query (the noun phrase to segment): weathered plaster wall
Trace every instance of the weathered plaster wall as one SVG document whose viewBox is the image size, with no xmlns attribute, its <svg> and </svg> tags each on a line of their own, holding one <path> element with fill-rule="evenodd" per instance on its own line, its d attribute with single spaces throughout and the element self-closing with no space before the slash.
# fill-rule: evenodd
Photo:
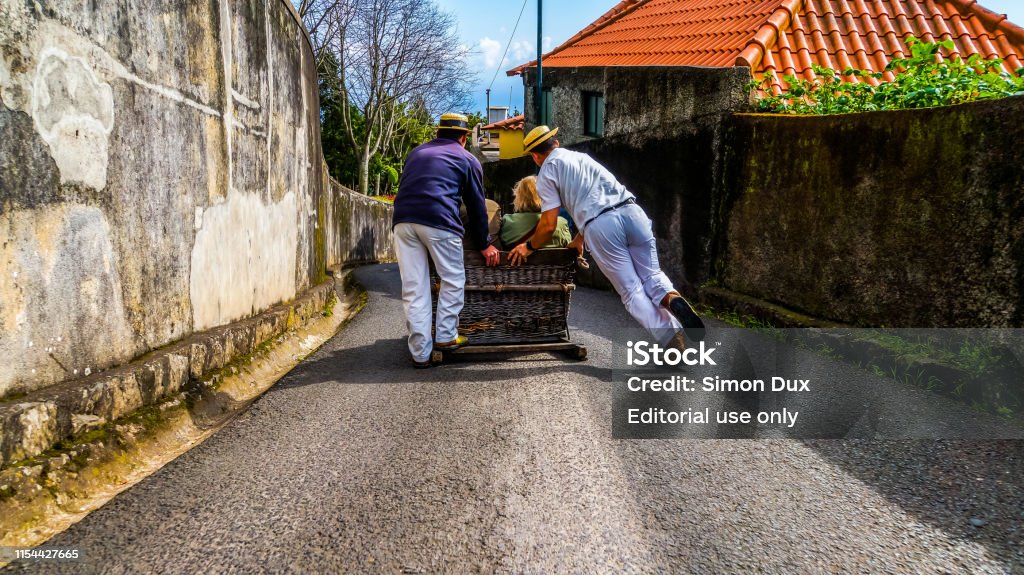
<svg viewBox="0 0 1024 575">
<path fill-rule="evenodd" d="M 865 326 L 947 327 L 1024 326 L 1024 147 L 1024 96 L 947 108 L 823 117 L 736 116 L 730 120 L 724 147 L 726 154 L 723 186 L 726 207 L 717 254 L 718 278 L 723 287 L 817 317 Z"/>
<path fill-rule="evenodd" d="M 319 139 L 319 110 L 315 67 L 305 33 L 285 0 L 112 1 L 100 3 L 0 0 L 0 357 L 0 396 L 36 389 L 113 366 L 192 333 L 246 317 L 292 297 L 323 278 L 325 266 L 347 258 L 343 238 L 327 259 L 325 236 L 344 214 L 324 208 L 343 201 L 327 187 Z"/>
<path fill-rule="evenodd" d="M 332 192 L 326 205 L 325 216 L 328 221 L 335 222 L 328 227 L 325 236 L 326 262 L 328 267 L 346 264 L 386 261 L 394 261 L 395 257 L 391 228 L 392 214 L 392 206 L 353 191 L 331 179 L 329 183 Z"/>
</svg>

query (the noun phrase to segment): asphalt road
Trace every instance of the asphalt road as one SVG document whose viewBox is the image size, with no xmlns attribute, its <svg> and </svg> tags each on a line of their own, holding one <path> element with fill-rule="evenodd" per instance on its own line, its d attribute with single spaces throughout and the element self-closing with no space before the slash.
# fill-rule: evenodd
<svg viewBox="0 0 1024 575">
<path fill-rule="evenodd" d="M 1024 443 L 1013 441 L 612 440 L 611 435 L 610 336 L 632 324 L 614 295 L 582 289 L 573 297 L 574 338 L 590 347 L 590 361 L 579 363 L 546 354 L 459 362 L 424 371 L 408 366 L 396 265 L 360 269 L 357 276 L 371 294 L 366 309 L 344 330 L 221 431 L 48 543 L 84 549 L 86 562 L 14 567 L 40 573 L 247 573 L 262 572 L 413 573 L 1024 573 Z"/>
</svg>

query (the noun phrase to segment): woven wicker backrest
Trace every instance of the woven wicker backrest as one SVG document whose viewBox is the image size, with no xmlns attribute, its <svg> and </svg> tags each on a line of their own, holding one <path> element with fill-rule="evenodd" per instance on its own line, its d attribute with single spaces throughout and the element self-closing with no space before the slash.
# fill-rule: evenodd
<svg viewBox="0 0 1024 575">
<path fill-rule="evenodd" d="M 502 252 L 500 265 L 488 268 L 479 252 L 470 251 L 464 252 L 466 277 L 465 305 L 460 316 L 460 332 L 470 337 L 471 343 L 521 343 L 559 341 L 569 339 L 567 319 L 576 266 L 576 251 L 569 249 L 539 250 L 531 255 L 525 264 L 514 267 L 508 265 L 507 252 Z M 432 278 L 436 292 L 440 282 L 432 271 Z"/>
</svg>

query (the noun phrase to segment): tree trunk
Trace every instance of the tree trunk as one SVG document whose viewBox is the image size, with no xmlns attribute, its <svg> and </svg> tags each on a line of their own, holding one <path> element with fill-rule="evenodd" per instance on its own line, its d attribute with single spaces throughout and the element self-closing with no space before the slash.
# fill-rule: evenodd
<svg viewBox="0 0 1024 575">
<path fill-rule="evenodd" d="M 358 189 L 361 194 L 368 195 L 370 154 L 367 146 L 360 155 Z"/>
</svg>

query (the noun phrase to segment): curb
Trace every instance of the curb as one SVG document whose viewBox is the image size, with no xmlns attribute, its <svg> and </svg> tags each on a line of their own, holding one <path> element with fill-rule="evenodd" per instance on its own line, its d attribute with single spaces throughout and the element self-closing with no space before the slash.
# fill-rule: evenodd
<svg viewBox="0 0 1024 575">
<path fill-rule="evenodd" d="M 849 327 L 843 324 L 812 317 L 760 299 L 717 287 L 706 286 L 699 289 L 699 303 L 706 305 L 716 310 L 730 310 L 756 318 L 782 328 L 824 328 Z"/>
<path fill-rule="evenodd" d="M 213 434 L 335 334 L 362 308 L 366 293 L 354 283 L 350 269 L 311 289 L 291 303 L 275 307 L 256 317 L 196 335 L 148 355 L 132 363 L 86 379 L 56 386 L 0 407 L 4 445 L 15 455 L 35 451 L 0 470 L 0 545 L 38 545 Z"/>
<path fill-rule="evenodd" d="M 92 376 L 50 386 L 13 401 L 0 402 L 0 468 L 37 456 L 61 442 L 83 435 L 145 407 L 157 404 L 201 381 L 239 357 L 250 354 L 263 343 L 309 321 L 323 310 L 333 293 L 334 281 L 330 280 L 308 290 L 291 303 L 278 305 L 255 317 L 193 335 L 181 341 L 149 353 L 130 363 Z"/>
</svg>

